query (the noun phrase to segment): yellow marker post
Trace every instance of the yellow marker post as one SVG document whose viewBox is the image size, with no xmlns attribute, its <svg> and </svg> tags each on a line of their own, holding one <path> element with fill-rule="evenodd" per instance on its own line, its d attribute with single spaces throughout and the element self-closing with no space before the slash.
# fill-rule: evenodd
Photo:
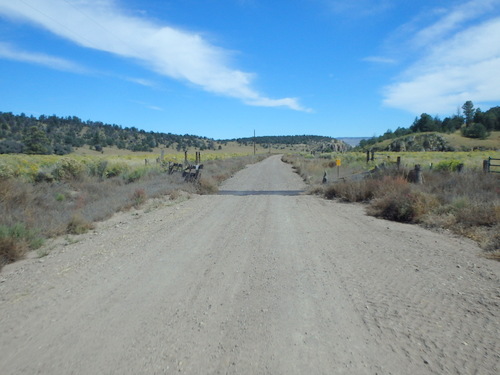
<svg viewBox="0 0 500 375">
<path fill-rule="evenodd" d="M 341 177 L 340 176 L 340 171 L 341 161 L 340 159 L 336 159 L 337 171 L 337 178 Z"/>
</svg>

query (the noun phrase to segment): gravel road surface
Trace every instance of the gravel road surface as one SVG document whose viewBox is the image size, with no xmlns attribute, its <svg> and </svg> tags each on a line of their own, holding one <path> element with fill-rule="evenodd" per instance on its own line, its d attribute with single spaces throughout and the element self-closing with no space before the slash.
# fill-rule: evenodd
<svg viewBox="0 0 500 375">
<path fill-rule="evenodd" d="M 156 201 L 156 207 L 118 214 L 83 236 L 61 238 L 47 245 L 50 255 L 28 259 L 5 267 L 0 274 L 0 374 L 412 374 L 500 374 L 500 263 L 479 257 L 481 251 L 473 242 L 413 226 L 367 217 L 362 205 L 338 203 L 299 193 L 306 188 L 298 176 L 275 155 L 240 172 L 223 184 L 220 195 L 196 196 L 174 203 Z"/>
</svg>

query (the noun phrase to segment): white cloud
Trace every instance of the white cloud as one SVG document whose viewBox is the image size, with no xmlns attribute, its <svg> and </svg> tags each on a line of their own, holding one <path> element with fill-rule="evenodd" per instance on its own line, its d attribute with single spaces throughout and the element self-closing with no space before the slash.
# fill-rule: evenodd
<svg viewBox="0 0 500 375">
<path fill-rule="evenodd" d="M 59 70 L 77 73 L 84 73 L 89 71 L 80 65 L 65 59 L 44 54 L 22 51 L 6 43 L 0 42 L 0 58 L 36 64 Z"/>
<path fill-rule="evenodd" d="M 464 25 L 468 21 L 473 20 L 495 9 L 495 5 L 498 6 L 499 2 L 498 0 L 472 0 L 459 5 L 450 11 L 443 9 L 441 9 L 435 12 L 445 14 L 438 21 L 427 27 L 415 33 L 412 41 L 416 47 L 424 47 L 435 41 L 447 36 L 450 33 L 455 31 Z"/>
<path fill-rule="evenodd" d="M 474 0 L 453 9 L 432 25 L 417 33 L 414 40 L 416 46 L 422 48 L 420 57 L 402 73 L 395 83 L 386 87 L 384 91 L 384 104 L 393 107 L 410 111 L 417 114 L 424 112 L 446 114 L 452 113 L 457 107 L 467 100 L 489 102 L 500 101 L 500 52 L 500 17 L 491 14 L 486 20 L 484 12 L 491 9 L 490 6 L 499 0 Z M 481 16 L 480 19 L 473 18 Z"/>
<path fill-rule="evenodd" d="M 298 102 L 299 101 L 295 98 L 272 99 L 259 97 L 251 100 L 246 100 L 245 102 L 250 105 L 268 107 L 275 107 L 284 106 L 298 111 L 302 111 L 311 113 L 314 111 L 311 109 L 302 107 Z"/>
<path fill-rule="evenodd" d="M 117 6 L 115 0 L 26 0 L 20 1 L 0 0 L 0 13 L 18 19 L 27 20 L 73 42 L 85 47 L 107 52 L 134 60 L 161 75 L 193 84 L 209 92 L 240 99 L 244 102 L 256 103 L 261 102 L 269 106 L 283 106 L 296 110 L 303 110 L 296 100 L 284 99 L 271 100 L 263 97 L 251 87 L 251 82 L 255 75 L 232 68 L 229 60 L 230 53 L 211 44 L 199 34 L 159 24 L 149 20 L 129 15 Z"/>
</svg>

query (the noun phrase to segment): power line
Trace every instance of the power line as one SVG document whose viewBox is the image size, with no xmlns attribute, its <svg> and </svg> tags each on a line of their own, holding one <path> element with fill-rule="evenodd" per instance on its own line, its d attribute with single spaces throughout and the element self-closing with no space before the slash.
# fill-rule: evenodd
<svg viewBox="0 0 500 375">
<path fill-rule="evenodd" d="M 73 4 L 67 0 L 62 0 L 66 3 L 72 7 L 78 12 L 90 20 L 96 25 L 103 30 L 112 36 L 121 43 L 122 43 L 132 49 L 138 56 L 142 55 L 137 51 L 125 40 L 124 40 L 119 36 L 112 31 L 108 29 L 92 17 Z"/>
<path fill-rule="evenodd" d="M 28 3 L 24 0 L 18 0 L 20 1 L 24 4 L 52 21 L 65 29 L 77 37 L 82 39 L 86 41 L 94 48 L 96 48 L 93 42 L 82 35 L 77 33 L 69 28 L 65 25 L 61 23 L 56 19 L 47 14 L 39 9 Z"/>
</svg>

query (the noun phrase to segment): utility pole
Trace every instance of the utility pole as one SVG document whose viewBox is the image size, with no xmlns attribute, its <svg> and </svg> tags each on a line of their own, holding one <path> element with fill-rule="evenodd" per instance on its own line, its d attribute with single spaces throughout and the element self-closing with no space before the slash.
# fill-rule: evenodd
<svg viewBox="0 0 500 375">
<path fill-rule="evenodd" d="M 253 144 L 254 146 L 254 157 L 256 154 L 256 145 L 255 132 L 255 128 L 254 130 Z"/>
</svg>

